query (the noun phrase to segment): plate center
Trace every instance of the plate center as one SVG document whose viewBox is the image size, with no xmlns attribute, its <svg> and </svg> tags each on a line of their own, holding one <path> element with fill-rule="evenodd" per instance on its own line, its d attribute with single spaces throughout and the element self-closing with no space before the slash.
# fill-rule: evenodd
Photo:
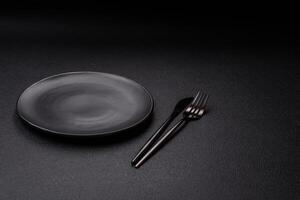
<svg viewBox="0 0 300 200">
<path fill-rule="evenodd" d="M 91 118 L 99 116 L 104 115 L 107 113 L 109 107 L 108 107 L 107 103 L 102 100 L 104 99 L 98 96 L 100 95 L 90 94 L 78 94 L 66 98 L 62 100 L 62 102 L 58 105 L 60 105 L 60 109 L 58 109 L 68 115 L 73 115 L 74 117 L 78 117 Z"/>
</svg>

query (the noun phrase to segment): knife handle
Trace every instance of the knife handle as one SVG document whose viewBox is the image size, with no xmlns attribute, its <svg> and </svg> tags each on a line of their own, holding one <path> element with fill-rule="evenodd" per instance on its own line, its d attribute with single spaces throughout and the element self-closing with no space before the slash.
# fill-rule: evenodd
<svg viewBox="0 0 300 200">
<path fill-rule="evenodd" d="M 183 118 L 175 124 L 172 128 L 168 130 L 166 134 L 159 139 L 157 143 L 150 148 L 148 152 L 133 166 L 136 168 L 140 167 L 144 162 L 148 159 L 163 146 L 179 131 L 185 126 L 188 121 L 187 121 Z"/>
<path fill-rule="evenodd" d="M 176 116 L 172 115 L 171 115 L 157 130 L 148 140 L 143 146 L 132 160 L 131 163 L 134 166 L 144 154 L 148 151 L 158 138 L 159 138 L 169 125 Z"/>
</svg>

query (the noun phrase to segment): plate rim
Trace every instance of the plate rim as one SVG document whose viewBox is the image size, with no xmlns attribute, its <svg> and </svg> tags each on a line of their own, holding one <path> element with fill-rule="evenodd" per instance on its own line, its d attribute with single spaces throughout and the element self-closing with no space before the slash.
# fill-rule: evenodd
<svg viewBox="0 0 300 200">
<path fill-rule="evenodd" d="M 36 82 L 35 82 L 29 86 L 20 94 L 16 103 L 16 110 L 19 117 L 27 123 L 37 129 L 48 132 L 48 133 L 52 133 L 63 136 L 81 137 L 102 136 L 106 136 L 125 131 L 137 126 L 138 125 L 144 121 L 152 114 L 154 107 L 154 101 L 153 97 L 150 92 L 146 88 L 136 81 L 120 75 L 103 72 L 89 71 L 73 71 L 69 72 L 65 72 L 53 75 L 43 78 Z M 100 74 L 104 75 L 113 76 L 131 81 L 132 82 L 139 86 L 145 91 L 148 96 L 150 100 L 150 106 L 151 106 L 149 110 L 145 115 L 145 116 L 136 122 L 131 125 L 124 128 L 119 129 L 112 131 L 100 132 L 96 133 L 78 134 L 73 134 L 73 133 L 57 131 L 46 128 L 38 125 L 30 121 L 20 113 L 19 108 L 19 103 L 22 96 L 25 92 L 29 90 L 34 86 L 44 81 L 58 76 L 74 74 L 84 74 L 82 73 Z"/>
</svg>

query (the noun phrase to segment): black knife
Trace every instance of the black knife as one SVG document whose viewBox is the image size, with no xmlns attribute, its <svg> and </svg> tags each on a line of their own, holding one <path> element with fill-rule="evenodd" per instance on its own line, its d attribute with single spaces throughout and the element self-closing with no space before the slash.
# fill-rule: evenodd
<svg viewBox="0 0 300 200">
<path fill-rule="evenodd" d="M 166 120 L 159 128 L 148 140 L 132 160 L 131 163 L 134 166 L 139 160 L 151 147 L 155 142 L 162 134 L 171 122 L 192 102 L 193 98 L 194 97 L 188 97 L 190 98 L 186 98 L 182 99 L 179 101 L 178 102 L 174 108 L 172 113 L 171 114 Z"/>
</svg>

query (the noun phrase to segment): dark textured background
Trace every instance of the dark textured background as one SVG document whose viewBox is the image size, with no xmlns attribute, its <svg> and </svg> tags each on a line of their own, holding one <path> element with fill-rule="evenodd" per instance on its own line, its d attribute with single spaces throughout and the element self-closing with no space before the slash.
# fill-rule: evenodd
<svg viewBox="0 0 300 200">
<path fill-rule="evenodd" d="M 300 54 L 298 23 L 292 18 L 236 16 L 225 16 L 198 15 L 192 12 L 169 11 L 161 10 L 155 11 L 127 12 L 113 9 L 94 12 L 75 10 L 53 10 L 20 10 L 1 12 L 0 19 L 0 176 L 0 199 L 138 199 L 206 199 L 211 200 L 266 199 L 279 200 L 284 199 L 295 200 L 300 198 L 299 143 L 300 110 L 299 101 Z M 154 115 L 148 126 L 132 131 L 133 137 L 119 139 L 81 142 L 49 137 L 42 133 L 26 126 L 15 114 L 15 104 L 21 92 L 31 84 L 45 77 L 59 73 L 79 70 L 97 71 L 121 75 L 137 81 L 149 89 L 155 100 Z M 179 98 L 194 95 L 199 88 L 210 93 L 209 113 L 199 121 L 190 124 L 154 157 L 138 170 L 130 167 L 130 160 L 139 148 L 168 115 Z"/>
</svg>

